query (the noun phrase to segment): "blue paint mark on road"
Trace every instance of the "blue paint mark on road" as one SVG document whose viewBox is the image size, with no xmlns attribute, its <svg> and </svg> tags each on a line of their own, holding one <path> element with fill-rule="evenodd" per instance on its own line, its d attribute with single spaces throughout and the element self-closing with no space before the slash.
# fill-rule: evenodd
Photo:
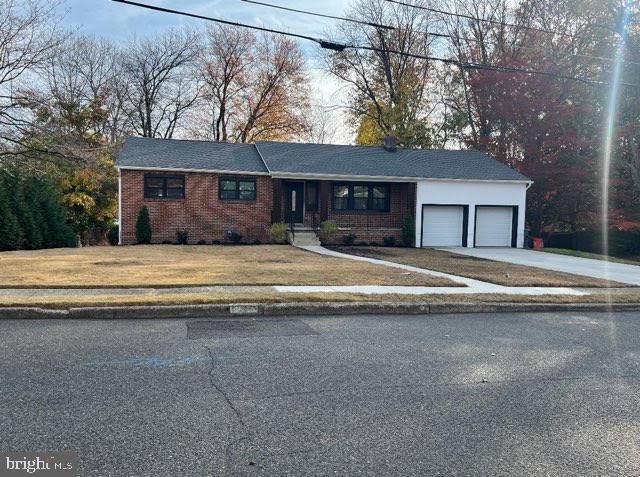
<svg viewBox="0 0 640 477">
<path fill-rule="evenodd" d="M 143 357 L 134 357 L 104 361 L 86 363 L 87 366 L 129 366 L 140 367 L 144 366 L 159 367 L 181 366 L 185 366 L 211 361 L 208 356 L 167 357 L 155 356 L 145 356 Z"/>
</svg>

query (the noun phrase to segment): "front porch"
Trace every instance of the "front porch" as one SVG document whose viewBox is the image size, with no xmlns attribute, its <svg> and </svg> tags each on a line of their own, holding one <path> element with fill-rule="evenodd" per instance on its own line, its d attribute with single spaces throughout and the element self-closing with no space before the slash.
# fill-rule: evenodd
<svg viewBox="0 0 640 477">
<path fill-rule="evenodd" d="M 318 231 L 321 223 L 327 220 L 335 221 L 339 230 L 334 243 L 342 243 L 344 236 L 355 235 L 354 243 L 382 244 L 385 238 L 393 237 L 397 243 L 401 242 L 402 227 L 406 217 L 414 218 L 416 191 L 416 183 L 400 182 L 351 181 L 316 179 L 293 179 L 273 178 L 273 199 L 272 222 L 284 221 L 297 231 L 309 230 Z"/>
</svg>

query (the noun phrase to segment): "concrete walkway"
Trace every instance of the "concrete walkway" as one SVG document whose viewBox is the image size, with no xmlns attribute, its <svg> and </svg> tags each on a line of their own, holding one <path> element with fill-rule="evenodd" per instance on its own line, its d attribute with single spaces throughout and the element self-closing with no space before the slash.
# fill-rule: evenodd
<svg viewBox="0 0 640 477">
<path fill-rule="evenodd" d="M 632 285 L 640 286 L 640 266 L 605 261 L 601 260 L 555 254 L 525 249 L 501 248 L 449 248 L 444 250 L 455 253 L 474 257 L 522 265 L 602 279 L 606 279 Z"/>
<path fill-rule="evenodd" d="M 570 295 L 579 296 L 590 295 L 587 291 L 561 287 L 508 287 L 450 274 L 372 258 L 352 255 L 330 250 L 320 246 L 303 246 L 298 248 L 319 254 L 358 261 L 362 261 L 378 265 L 382 265 L 431 276 L 446 278 L 457 283 L 465 285 L 465 287 L 400 287 L 378 286 L 351 286 L 329 287 L 307 286 L 277 286 L 276 290 L 284 292 L 300 292 L 311 293 L 327 291 L 332 292 L 376 294 L 387 293 L 416 294 L 497 294 L 520 295 Z M 399 290 L 382 292 L 378 289 Z"/>
</svg>

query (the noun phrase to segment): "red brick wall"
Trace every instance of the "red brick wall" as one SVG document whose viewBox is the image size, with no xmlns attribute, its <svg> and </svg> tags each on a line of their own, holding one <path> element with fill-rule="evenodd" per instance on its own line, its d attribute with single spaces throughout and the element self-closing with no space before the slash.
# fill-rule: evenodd
<svg viewBox="0 0 640 477">
<path fill-rule="evenodd" d="M 406 215 L 413 217 L 415 213 L 415 184 L 409 183 L 390 183 L 390 212 L 373 212 L 369 211 L 357 212 L 350 211 L 344 212 L 332 210 L 331 197 L 329 197 L 328 220 L 336 220 L 339 230 L 334 242 L 341 243 L 345 235 L 352 234 L 356 236 L 355 243 L 366 242 L 375 242 L 381 245 L 385 237 L 394 236 L 397 244 L 401 244 L 401 230 Z M 329 186 L 329 196 L 332 190 Z"/>
<path fill-rule="evenodd" d="M 121 222 L 122 244 L 136 244 L 135 225 L 140 208 L 144 205 L 148 206 L 151 222 L 153 243 L 176 240 L 176 229 L 186 229 L 189 234 L 189 243 L 194 244 L 201 240 L 211 243 L 215 240 L 227 242 L 226 230 L 233 229 L 238 230 L 243 236 L 242 242 L 268 241 L 268 229 L 271 223 L 272 196 L 273 190 L 271 178 L 264 176 L 253 176 L 256 180 L 256 201 L 232 201 L 218 199 L 219 175 L 210 173 L 177 173 L 185 176 L 185 199 L 144 199 L 144 171 L 130 170 L 121 170 L 122 212 Z"/>
<path fill-rule="evenodd" d="M 343 212 L 332 210 L 331 197 L 331 181 L 319 181 L 319 190 L 326 193 L 320 193 L 319 201 L 318 221 L 325 201 L 328 212 L 327 220 L 335 220 L 340 230 L 335 238 L 334 243 L 342 243 L 344 236 L 350 234 L 356 235 L 355 243 L 366 242 L 375 242 L 382 244 L 385 237 L 393 236 L 398 244 L 401 244 L 401 230 L 406 215 L 414 217 L 415 209 L 416 185 L 412 183 L 390 183 L 390 210 L 386 212 L 379 212 L 365 211 L 359 212 L 347 211 Z M 280 188 L 281 200 L 283 204 L 288 200 L 285 194 L 286 187 Z M 305 225 L 310 226 L 312 222 L 311 215 L 308 211 L 305 215 Z M 281 212 L 280 220 L 284 220 L 284 212 Z"/>
</svg>

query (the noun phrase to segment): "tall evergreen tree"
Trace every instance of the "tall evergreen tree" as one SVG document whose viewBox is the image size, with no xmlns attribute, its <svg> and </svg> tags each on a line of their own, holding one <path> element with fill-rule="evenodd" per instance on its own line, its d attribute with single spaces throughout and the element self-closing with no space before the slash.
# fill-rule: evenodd
<svg viewBox="0 0 640 477">
<path fill-rule="evenodd" d="M 22 244 L 23 237 L 19 222 L 14 213 L 12 208 L 10 199 L 11 183 L 14 179 L 5 172 L 0 172 L 0 251 L 16 250 L 20 248 Z"/>
<path fill-rule="evenodd" d="M 60 204 L 60 196 L 58 191 L 53 187 L 51 183 L 45 180 L 39 180 L 39 204 L 47 229 L 47 235 L 45 236 L 44 245 L 47 248 L 62 247 L 71 247 L 75 245 L 75 237 L 71 227 L 67 224 L 65 212 L 63 208 Z"/>
<path fill-rule="evenodd" d="M 31 180 L 30 178 L 24 179 L 16 176 L 13 186 L 12 197 L 12 208 L 22 230 L 23 234 L 23 242 L 20 248 L 31 249 L 38 249 L 42 247 L 43 238 L 37 222 L 34 218 L 33 208 L 34 204 L 33 196 L 25 194 L 25 182 Z"/>
</svg>

